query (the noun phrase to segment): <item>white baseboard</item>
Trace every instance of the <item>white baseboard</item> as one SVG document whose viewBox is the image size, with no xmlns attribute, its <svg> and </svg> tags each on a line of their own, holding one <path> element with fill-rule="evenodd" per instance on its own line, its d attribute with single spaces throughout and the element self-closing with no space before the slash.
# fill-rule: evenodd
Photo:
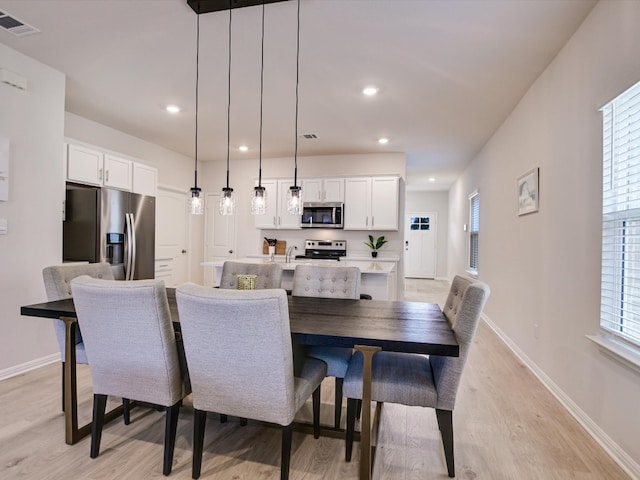
<svg viewBox="0 0 640 480">
<path fill-rule="evenodd" d="M 41 367 L 53 363 L 61 361 L 60 354 L 56 353 L 18 365 L 0 371 L 0 381 L 16 376 Z"/>
<path fill-rule="evenodd" d="M 520 360 L 540 381 L 549 391 L 596 441 L 623 470 L 634 480 L 640 480 L 640 465 L 637 463 L 618 445 L 556 384 L 494 323 L 483 313 L 482 318 L 485 322 Z"/>
</svg>

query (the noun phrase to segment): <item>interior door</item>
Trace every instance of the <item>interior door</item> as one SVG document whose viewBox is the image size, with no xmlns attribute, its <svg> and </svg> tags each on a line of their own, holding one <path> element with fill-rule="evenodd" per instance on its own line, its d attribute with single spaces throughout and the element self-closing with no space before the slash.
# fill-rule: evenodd
<svg viewBox="0 0 640 480">
<path fill-rule="evenodd" d="M 436 240 L 437 236 L 437 214 L 433 213 L 409 213 L 405 225 L 405 252 L 404 256 L 405 268 L 405 277 L 414 278 L 427 278 L 431 279 L 435 278 L 436 270 L 437 246 Z"/>
<path fill-rule="evenodd" d="M 222 216 L 219 212 L 220 193 L 206 194 L 205 213 L 205 261 L 211 262 L 222 261 L 235 258 L 235 215 Z M 205 268 L 204 281 L 206 286 L 212 286 L 216 285 L 215 268 L 211 267 Z"/>
<path fill-rule="evenodd" d="M 172 285 L 178 285 L 189 280 L 189 254 L 187 247 L 189 240 L 189 226 L 187 208 L 187 194 L 182 191 L 159 186 L 156 201 L 156 251 L 155 256 L 156 260 L 170 260 Z"/>
</svg>

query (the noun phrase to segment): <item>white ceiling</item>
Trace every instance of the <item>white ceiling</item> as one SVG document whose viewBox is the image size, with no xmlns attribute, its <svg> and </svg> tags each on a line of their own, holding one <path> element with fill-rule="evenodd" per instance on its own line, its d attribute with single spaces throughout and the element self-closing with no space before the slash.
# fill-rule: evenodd
<svg viewBox="0 0 640 480">
<path fill-rule="evenodd" d="M 407 157 L 407 190 L 442 190 L 447 188 L 508 115 L 525 92 L 564 45 L 597 2 L 590 0 L 301 0 L 299 134 L 315 133 L 318 139 L 298 141 L 299 156 L 403 151 Z M 0 0 L 0 9 L 39 29 L 41 33 L 17 37 L 0 28 L 0 42 L 67 74 L 66 110 L 189 156 L 194 155 L 195 117 L 196 15 L 183 0 Z M 263 158 L 293 156 L 295 135 L 296 1 L 288 1 L 265 6 L 265 39 Z M 261 5 L 232 11 L 231 161 L 258 157 L 259 129 Z M 199 129 L 199 156 L 201 160 L 226 159 L 227 136 L 228 12 L 201 14 Z M 381 88 L 375 98 L 365 98 L 360 91 L 369 83 Z M 172 102 L 185 108 L 177 115 L 168 115 L 162 108 Z M 383 135 L 391 140 L 383 147 L 375 141 Z M 247 153 L 236 151 L 241 143 L 252 147 Z M 426 182 L 431 175 L 438 181 Z"/>
</svg>

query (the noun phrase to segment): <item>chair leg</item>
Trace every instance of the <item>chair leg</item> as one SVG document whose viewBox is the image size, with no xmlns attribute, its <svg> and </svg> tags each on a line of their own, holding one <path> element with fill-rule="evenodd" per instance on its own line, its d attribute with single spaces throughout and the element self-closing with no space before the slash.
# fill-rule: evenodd
<svg viewBox="0 0 640 480">
<path fill-rule="evenodd" d="M 228 416 L 224 414 L 220 414 L 220 423 L 226 423 L 228 420 Z"/>
<path fill-rule="evenodd" d="M 321 393 L 321 387 L 320 384 L 312 394 L 313 412 L 313 426 L 314 438 L 318 439 L 320 435 L 320 425 L 319 421 L 320 417 Z"/>
<path fill-rule="evenodd" d="M 177 426 L 180 408 L 182 402 L 178 401 L 177 403 L 167 408 L 166 413 L 164 448 L 163 475 L 167 476 L 171 473 L 174 451 Z"/>
<path fill-rule="evenodd" d="M 130 416 L 131 404 L 129 399 L 124 398 L 122 399 L 123 409 L 123 416 L 125 426 L 130 424 Z"/>
<path fill-rule="evenodd" d="M 248 422 L 247 418 L 240 418 L 240 425 L 244 427 L 245 426 L 249 423 Z"/>
<path fill-rule="evenodd" d="M 62 396 L 61 394 L 62 400 L 62 410 L 64 413 L 65 409 L 65 398 L 64 400 L 65 394 L 65 362 L 61 362 L 62 370 L 62 377 L 61 375 L 62 381 L 62 389 L 61 387 Z"/>
<path fill-rule="evenodd" d="M 281 480 L 288 480 L 289 476 L 290 460 L 291 453 L 292 437 L 293 426 L 291 423 L 290 425 L 282 427 L 282 435 L 281 458 Z"/>
<path fill-rule="evenodd" d="M 362 406 L 362 401 L 361 399 L 357 399 L 357 405 L 356 414 L 356 418 L 359 420 L 361 416 Z"/>
<path fill-rule="evenodd" d="M 205 411 L 194 409 L 194 426 L 193 449 L 192 472 L 192 478 L 197 480 L 200 476 L 203 451 L 203 447 L 207 412 Z"/>
<path fill-rule="evenodd" d="M 340 429 L 341 417 L 342 406 L 343 394 L 343 383 L 344 379 L 336 377 L 335 380 L 335 398 L 334 403 L 335 407 L 334 418 L 334 425 L 335 429 Z"/>
<path fill-rule="evenodd" d="M 440 430 L 447 464 L 448 476 L 452 478 L 455 477 L 454 452 L 453 423 L 452 425 L 452 411 L 436 409 L 436 413 L 438 424 Z"/>
<path fill-rule="evenodd" d="M 347 417 L 346 440 L 345 460 L 349 462 L 351 461 L 354 437 L 356 414 L 358 403 L 361 405 L 361 400 L 347 398 Z"/>
<path fill-rule="evenodd" d="M 102 395 L 94 394 L 93 405 L 93 418 L 91 430 L 91 443 L 90 458 L 96 458 L 99 454 L 102 433 L 107 400 L 107 395 Z"/>
</svg>

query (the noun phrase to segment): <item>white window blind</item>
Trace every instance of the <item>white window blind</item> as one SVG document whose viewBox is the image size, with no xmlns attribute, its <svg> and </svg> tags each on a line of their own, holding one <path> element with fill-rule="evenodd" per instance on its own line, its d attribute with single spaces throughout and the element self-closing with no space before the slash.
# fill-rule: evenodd
<svg viewBox="0 0 640 480">
<path fill-rule="evenodd" d="M 479 224 L 479 194 L 476 192 L 469 196 L 470 206 L 469 249 L 469 270 L 476 272 L 478 271 Z"/>
<path fill-rule="evenodd" d="M 603 226 L 602 249 L 601 311 L 601 328 L 640 347 L 640 82 L 616 98 L 602 108 L 603 116 Z"/>
</svg>

